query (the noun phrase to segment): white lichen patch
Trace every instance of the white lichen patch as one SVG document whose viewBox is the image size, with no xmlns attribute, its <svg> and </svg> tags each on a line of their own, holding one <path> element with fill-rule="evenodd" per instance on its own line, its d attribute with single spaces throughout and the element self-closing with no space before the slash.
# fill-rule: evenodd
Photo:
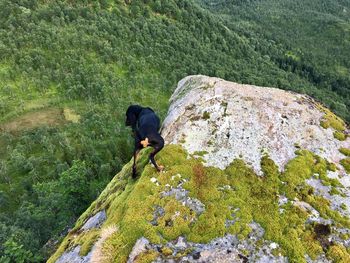
<svg viewBox="0 0 350 263">
<path fill-rule="evenodd" d="M 156 183 L 157 181 L 158 180 L 154 177 L 153 177 L 149 180 L 153 183 Z"/>
<path fill-rule="evenodd" d="M 164 122 L 162 133 L 167 143 L 180 143 L 192 154 L 196 152 L 206 152 L 202 157 L 205 161 L 205 165 L 218 167 L 222 169 L 229 165 L 236 158 L 243 158 L 247 163 L 252 165 L 256 172 L 261 173 L 260 161 L 263 154 L 267 152 L 281 170 L 287 162 L 295 156 L 296 147 L 307 149 L 336 164 L 341 175 L 346 174 L 339 162 L 343 157 L 338 148 L 350 148 L 350 140 L 340 141 L 334 138 L 332 128 L 325 129 L 319 125 L 325 113 L 319 108 L 317 103 L 307 96 L 272 88 L 261 87 L 239 84 L 205 76 L 188 76 L 179 82 L 178 86 L 171 98 L 171 104 L 167 117 Z"/>
</svg>

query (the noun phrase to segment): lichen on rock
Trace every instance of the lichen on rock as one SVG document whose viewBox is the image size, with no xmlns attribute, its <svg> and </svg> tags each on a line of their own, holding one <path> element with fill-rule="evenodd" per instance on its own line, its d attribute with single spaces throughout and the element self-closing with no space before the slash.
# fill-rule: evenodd
<svg viewBox="0 0 350 263">
<path fill-rule="evenodd" d="M 350 148 L 350 141 L 347 137 L 348 131 L 344 122 L 330 111 L 308 96 L 271 88 L 246 85 L 230 82 L 217 78 L 202 76 L 188 76 L 179 82 L 178 86 L 171 98 L 171 103 L 167 117 L 164 122 L 162 131 L 167 143 L 181 143 L 190 154 L 198 152 L 207 152 L 202 157 L 208 166 L 215 166 L 222 169 L 226 167 L 236 158 L 243 158 L 247 163 L 251 164 L 256 172 L 261 173 L 260 160 L 266 151 L 276 163 L 281 170 L 290 159 L 295 158 L 295 151 L 298 147 L 309 150 L 336 164 L 343 174 L 343 169 L 339 162 L 342 158 L 338 148 Z M 334 132 L 342 141 L 334 139 Z"/>
</svg>

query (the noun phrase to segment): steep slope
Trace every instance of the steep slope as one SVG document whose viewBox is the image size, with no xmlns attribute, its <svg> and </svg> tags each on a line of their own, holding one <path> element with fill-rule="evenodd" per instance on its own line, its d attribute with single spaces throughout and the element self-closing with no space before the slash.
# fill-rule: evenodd
<svg viewBox="0 0 350 263">
<path fill-rule="evenodd" d="M 143 150 L 138 161 L 139 176 L 135 181 L 131 177 L 131 160 L 114 178 L 99 197 L 79 219 L 74 227 L 65 238 L 49 262 L 247 262 L 349 262 L 350 230 L 350 190 L 349 164 L 350 146 L 349 131 L 344 122 L 318 103 L 306 96 L 275 89 L 238 84 L 204 76 L 190 76 L 180 81 L 171 99 L 171 104 L 162 132 L 168 144 L 157 157 L 158 161 L 167 168 L 160 174 L 148 163 L 147 156 L 150 149 Z"/>
</svg>

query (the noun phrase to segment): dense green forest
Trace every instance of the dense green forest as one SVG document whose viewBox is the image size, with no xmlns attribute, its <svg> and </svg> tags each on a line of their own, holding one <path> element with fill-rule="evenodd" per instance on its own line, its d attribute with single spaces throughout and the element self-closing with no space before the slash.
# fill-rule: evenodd
<svg viewBox="0 0 350 263">
<path fill-rule="evenodd" d="M 331 91 L 327 99 L 325 93 L 310 91 L 309 87 L 304 87 L 302 93 L 307 93 L 321 101 L 348 121 L 350 120 L 349 114 L 350 102 L 350 0 L 337 0 L 333 1 L 315 0 L 308 1 L 298 0 L 291 1 L 285 0 L 280 1 L 272 0 L 196 0 L 203 7 L 218 15 L 228 28 L 246 37 L 252 47 L 264 57 L 272 61 L 281 69 L 291 72 L 308 81 L 319 90 Z M 285 82 L 280 87 L 292 89 Z"/>
<path fill-rule="evenodd" d="M 132 155 L 132 141 L 129 130 L 124 127 L 124 113 L 129 104 L 136 103 L 152 107 L 164 118 L 167 110 L 168 99 L 180 79 L 191 74 L 202 74 L 224 78 L 228 80 L 265 86 L 272 86 L 309 94 L 321 101 L 349 121 L 350 68 L 349 23 L 350 1 L 266 1 L 202 1 L 174 0 L 114 1 L 110 0 L 90 1 L 68 1 L 0 0 L 0 262 L 37 262 L 45 260 L 78 217 L 98 195 L 113 176 Z"/>
</svg>

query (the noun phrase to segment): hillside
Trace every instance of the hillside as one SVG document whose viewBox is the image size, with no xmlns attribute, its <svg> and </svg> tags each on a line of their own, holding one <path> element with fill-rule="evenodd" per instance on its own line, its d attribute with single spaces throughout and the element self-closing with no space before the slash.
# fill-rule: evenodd
<svg viewBox="0 0 350 263">
<path fill-rule="evenodd" d="M 244 4 L 231 6 L 227 0 L 219 9 L 208 8 L 204 1 L 164 0 L 136 1 L 112 0 L 86 1 L 66 1 L 0 0 L 0 260 L 39 262 L 45 261 L 78 218 L 100 194 L 113 177 L 130 159 L 133 143 L 129 131 L 124 125 L 125 110 L 129 104 L 136 103 L 154 108 L 164 120 L 169 105 L 168 100 L 175 88 L 178 80 L 190 74 L 202 74 L 219 77 L 240 83 L 268 86 L 309 94 L 329 107 L 345 120 L 349 120 L 348 39 L 348 13 L 338 12 L 342 8 L 347 10 L 349 1 L 326 1 L 325 8 L 319 12 L 319 4 L 308 5 L 308 10 L 318 12 L 318 19 L 312 22 L 313 27 L 324 26 L 324 18 L 329 18 L 329 27 L 321 34 L 309 35 L 309 20 L 302 19 L 298 14 L 304 12 L 305 6 L 301 4 L 293 6 L 294 12 L 288 13 L 288 17 L 293 19 L 293 23 L 283 22 L 287 34 L 276 26 L 282 23 L 279 19 L 271 27 L 269 12 L 286 13 L 284 6 L 272 5 L 271 1 L 250 1 L 249 5 Z M 296 43 L 296 35 L 288 33 L 296 22 L 303 39 L 309 39 L 307 43 Z M 261 18 L 252 15 L 258 9 L 264 11 Z M 312 49 L 309 42 L 318 44 Z M 315 76 L 323 77 L 317 82 Z"/>
<path fill-rule="evenodd" d="M 180 81 L 171 99 L 171 104 L 161 132 L 168 143 L 156 158 L 166 168 L 159 174 L 147 161 L 149 149 L 143 150 L 138 162 L 139 176 L 135 180 L 131 178 L 131 160 L 112 180 L 101 194 L 83 214 L 48 262 L 252 262 L 350 262 L 350 169 L 349 165 L 350 145 L 349 131 L 343 121 L 310 97 L 277 89 L 238 84 L 204 76 L 189 76 Z M 337 133 L 343 134 L 345 139 L 339 140 Z"/>
</svg>

